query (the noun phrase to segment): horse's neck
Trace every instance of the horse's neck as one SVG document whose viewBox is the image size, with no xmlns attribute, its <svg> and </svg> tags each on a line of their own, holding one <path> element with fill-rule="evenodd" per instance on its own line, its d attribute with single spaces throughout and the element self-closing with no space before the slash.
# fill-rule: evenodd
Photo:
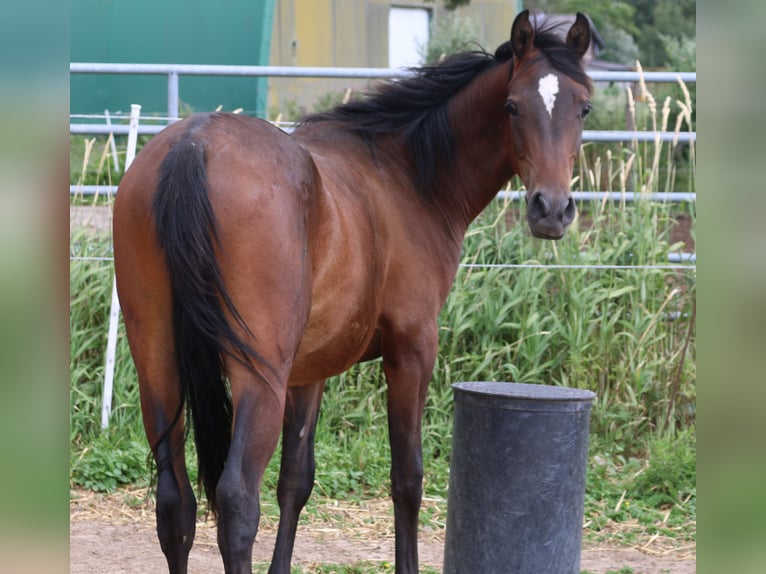
<svg viewBox="0 0 766 574">
<path fill-rule="evenodd" d="M 452 175 L 444 184 L 449 188 L 443 196 L 445 204 L 442 211 L 453 220 L 450 224 L 464 233 L 468 226 L 481 212 L 495 196 L 497 192 L 513 175 L 508 146 L 510 135 L 507 114 L 504 108 L 510 63 L 506 63 L 486 72 L 480 76 L 456 96 L 450 107 L 450 118 L 455 133 L 456 151 Z"/>
</svg>

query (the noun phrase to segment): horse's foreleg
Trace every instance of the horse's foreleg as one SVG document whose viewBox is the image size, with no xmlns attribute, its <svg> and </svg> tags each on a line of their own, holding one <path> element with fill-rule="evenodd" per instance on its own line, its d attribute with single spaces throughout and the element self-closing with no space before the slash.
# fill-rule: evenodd
<svg viewBox="0 0 766 574">
<path fill-rule="evenodd" d="M 383 365 L 388 385 L 388 419 L 392 461 L 391 472 L 391 483 L 395 520 L 395 566 L 397 574 L 416 574 L 418 570 L 417 530 L 419 509 L 421 504 L 423 471 L 421 437 L 421 422 L 427 389 L 431 376 L 436 354 L 437 331 L 435 327 L 427 333 L 421 333 L 416 337 L 398 337 L 384 342 L 383 353 Z"/>
<path fill-rule="evenodd" d="M 277 495 L 280 508 L 280 518 L 277 538 L 269 574 L 289 574 L 293 548 L 299 515 L 308 500 L 313 488 L 315 468 L 314 447 L 314 437 L 318 413 L 325 382 L 320 381 L 310 385 L 288 388 L 282 437 L 282 454 Z"/>
<path fill-rule="evenodd" d="M 224 469 L 216 487 L 216 499 L 218 511 L 218 542 L 227 574 L 250 574 L 252 570 L 252 547 L 257 532 L 260 515 L 259 488 L 263 473 L 274 451 L 279 435 L 284 405 L 284 383 L 272 382 L 275 388 L 270 387 L 267 381 L 255 375 L 230 359 L 227 365 L 227 373 L 231 382 L 234 413 L 232 438 Z"/>
</svg>

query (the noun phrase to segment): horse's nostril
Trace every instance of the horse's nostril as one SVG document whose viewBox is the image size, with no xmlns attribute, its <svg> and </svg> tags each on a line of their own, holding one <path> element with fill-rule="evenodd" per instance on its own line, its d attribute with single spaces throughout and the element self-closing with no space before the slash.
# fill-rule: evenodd
<svg viewBox="0 0 766 574">
<path fill-rule="evenodd" d="M 541 192 L 537 192 L 533 195 L 530 207 L 530 211 L 535 215 L 539 217 L 546 217 L 550 210 L 549 201 Z"/>
<path fill-rule="evenodd" d="M 571 222 L 574 218 L 576 213 L 576 207 L 575 202 L 572 196 L 570 195 L 567 202 L 564 212 L 563 217 L 563 221 L 567 224 Z"/>
<path fill-rule="evenodd" d="M 572 222 L 576 214 L 576 205 L 571 193 L 556 193 L 543 190 L 534 192 L 530 197 L 528 204 L 528 214 L 533 220 L 552 219 L 562 222 L 566 226 Z"/>
</svg>

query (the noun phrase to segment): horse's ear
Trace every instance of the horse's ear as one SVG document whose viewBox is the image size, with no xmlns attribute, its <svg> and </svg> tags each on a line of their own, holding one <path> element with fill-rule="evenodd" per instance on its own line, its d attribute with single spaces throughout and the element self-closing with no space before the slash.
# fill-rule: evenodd
<svg viewBox="0 0 766 574">
<path fill-rule="evenodd" d="M 574 23 L 568 32 L 566 40 L 566 44 L 570 47 L 582 58 L 587 51 L 591 40 L 591 29 L 589 19 L 583 14 L 578 12 Z"/>
<path fill-rule="evenodd" d="M 529 50 L 532 46 L 534 41 L 534 30 L 529 20 L 529 10 L 525 10 L 518 14 L 513 23 L 511 31 L 511 37 L 510 42 L 513 54 L 517 59 L 521 59 Z"/>
</svg>

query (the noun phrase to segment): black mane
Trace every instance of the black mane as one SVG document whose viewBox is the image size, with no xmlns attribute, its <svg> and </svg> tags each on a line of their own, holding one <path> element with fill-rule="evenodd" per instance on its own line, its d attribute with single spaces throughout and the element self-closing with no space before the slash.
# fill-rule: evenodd
<svg viewBox="0 0 766 574">
<path fill-rule="evenodd" d="M 329 111 L 310 115 L 302 120 L 301 124 L 325 121 L 338 122 L 359 135 L 374 149 L 376 136 L 397 134 L 408 148 L 415 166 L 417 190 L 425 197 L 433 197 L 432 187 L 440 168 L 451 165 L 455 151 L 454 132 L 448 118 L 448 102 L 461 89 L 482 73 L 511 59 L 512 55 L 509 42 L 504 42 L 493 54 L 480 50 L 462 52 L 447 57 L 438 63 L 409 68 L 412 75 L 383 83 L 363 98 L 340 105 Z M 547 27 L 544 23 L 536 29 L 534 45 L 545 55 L 555 69 L 584 85 L 590 86 L 590 80 L 582 68 L 578 57 L 564 42 L 552 27 Z"/>
</svg>

